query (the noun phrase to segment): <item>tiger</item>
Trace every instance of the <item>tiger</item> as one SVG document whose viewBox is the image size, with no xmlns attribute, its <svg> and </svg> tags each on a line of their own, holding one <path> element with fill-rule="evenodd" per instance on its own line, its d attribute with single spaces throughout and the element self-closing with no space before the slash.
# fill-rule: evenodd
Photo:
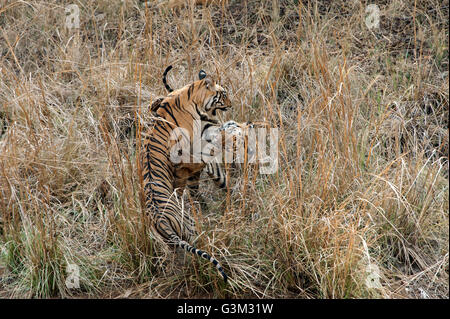
<svg viewBox="0 0 450 319">
<path fill-rule="evenodd" d="M 208 175 L 220 189 L 225 190 L 227 183 L 227 177 L 220 164 L 215 159 L 207 162 L 204 170 Z M 199 171 L 187 178 L 186 185 L 190 194 L 194 198 L 199 199 L 200 195 L 198 194 L 201 172 L 203 171 Z M 207 124 L 206 129 L 202 135 L 203 139 L 205 131 L 212 126 L 222 131 L 231 127 L 242 127 L 242 124 L 239 124 L 231 120 L 224 124 L 226 125 L 220 128 L 217 126 L 217 122 L 215 119 Z M 168 66 L 164 71 L 162 81 L 169 94 L 173 92 L 173 90 L 167 82 L 167 74 L 172 68 L 172 66 Z M 164 98 L 160 97 L 153 102 L 151 106 L 151 111 L 153 116 Z M 199 70 L 199 80 L 205 79 L 207 73 L 203 70 Z M 176 185 L 184 185 L 177 180 L 173 183 Z M 212 138 L 204 138 L 208 142 L 212 142 Z M 222 109 L 223 111 L 227 111 L 227 109 Z"/>
<path fill-rule="evenodd" d="M 219 262 L 205 251 L 198 249 L 190 243 L 195 234 L 194 221 L 190 214 L 182 211 L 175 198 L 174 193 L 177 189 L 182 189 L 194 181 L 198 181 L 200 172 L 209 165 L 209 173 L 213 174 L 223 187 L 225 180 L 225 174 L 217 171 L 213 164 L 202 162 L 197 163 L 193 161 L 192 154 L 189 162 L 174 163 L 170 157 L 171 151 L 178 141 L 171 139 L 174 129 L 183 128 L 188 132 L 191 142 L 193 138 L 194 126 L 200 120 L 202 136 L 210 126 L 220 126 L 217 112 L 230 110 L 232 106 L 226 90 L 204 71 L 199 71 L 199 80 L 174 91 L 167 83 L 166 77 L 167 73 L 172 67 L 168 66 L 165 71 L 163 77 L 163 82 L 169 93 L 166 97 L 158 99 L 151 105 L 152 118 L 149 129 L 144 135 L 143 150 L 141 154 L 142 172 L 145 201 L 145 213 L 151 216 L 152 231 L 168 245 L 174 247 L 179 247 L 186 251 L 197 255 L 213 263 L 226 284 L 228 278 Z"/>
</svg>

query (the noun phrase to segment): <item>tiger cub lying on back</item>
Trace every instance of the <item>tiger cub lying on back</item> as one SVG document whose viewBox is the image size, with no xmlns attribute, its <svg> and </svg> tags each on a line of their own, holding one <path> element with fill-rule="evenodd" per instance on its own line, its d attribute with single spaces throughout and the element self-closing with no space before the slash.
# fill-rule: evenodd
<svg viewBox="0 0 450 319">
<path fill-rule="evenodd" d="M 143 144 L 142 160 L 146 213 L 151 215 L 152 226 L 153 232 L 162 238 L 164 242 L 171 246 L 178 246 L 185 250 L 208 260 L 214 264 L 226 282 L 227 276 L 216 259 L 205 252 L 196 248 L 189 243 L 195 235 L 194 221 L 188 212 L 183 212 L 174 198 L 173 193 L 177 188 L 182 189 L 186 186 L 197 186 L 201 171 L 206 167 L 209 174 L 213 176 L 220 186 L 225 187 L 225 175 L 216 162 L 195 162 L 192 157 L 186 162 L 174 163 L 171 159 L 171 151 L 178 141 L 171 139 L 174 130 L 183 129 L 189 134 L 189 141 L 193 141 L 194 135 L 194 130 L 200 130 L 202 135 L 212 126 L 221 127 L 217 118 L 217 110 L 225 111 L 231 108 L 231 103 L 224 88 L 218 85 L 211 76 L 206 75 L 205 71 L 200 71 L 199 80 L 184 87 L 173 91 L 166 82 L 166 76 L 171 67 L 170 65 L 164 73 L 163 82 L 170 93 L 165 97 L 157 100 L 151 105 L 151 110 L 154 117 L 149 130 L 145 135 L 145 140 Z M 234 122 L 226 125 L 241 125 Z"/>
</svg>

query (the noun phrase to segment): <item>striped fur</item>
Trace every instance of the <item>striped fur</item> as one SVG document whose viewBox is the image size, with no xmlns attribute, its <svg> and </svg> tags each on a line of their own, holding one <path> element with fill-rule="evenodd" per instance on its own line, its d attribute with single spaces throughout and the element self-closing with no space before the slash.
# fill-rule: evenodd
<svg viewBox="0 0 450 319">
<path fill-rule="evenodd" d="M 220 189 L 225 189 L 227 182 L 226 175 L 221 165 L 217 161 L 207 162 L 205 169 L 204 170 L 208 175 L 215 183 Z M 198 190 L 200 181 L 201 171 L 200 171 L 187 178 L 186 185 L 190 193 L 194 198 L 198 198 L 199 196 Z M 169 93 L 174 91 L 167 82 L 167 74 L 172 68 L 172 66 L 168 66 L 165 70 L 163 74 L 163 83 L 166 89 Z M 151 107 L 151 111 L 155 116 L 155 111 L 159 108 L 164 98 L 159 97 L 152 103 Z M 204 70 L 200 70 L 198 76 L 199 80 L 203 80 L 207 75 Z M 176 185 L 184 184 L 177 180 L 173 183 Z M 229 125 L 226 122 L 225 125 Z M 228 121 L 231 122 L 236 122 L 232 121 Z"/>
<path fill-rule="evenodd" d="M 192 162 L 175 164 L 170 161 L 170 151 L 177 141 L 170 140 L 171 132 L 177 128 L 182 128 L 188 131 L 191 142 L 193 138 L 195 120 L 202 120 L 202 131 L 211 125 L 218 125 L 217 110 L 224 111 L 231 107 L 231 103 L 226 94 L 225 90 L 217 84 L 210 76 L 206 75 L 201 79 L 180 89 L 172 90 L 165 80 L 170 67 L 164 72 L 164 82 L 166 89 L 170 92 L 168 96 L 159 101 L 152 111 L 155 117 L 143 143 L 142 162 L 146 209 L 146 213 L 151 215 L 153 231 L 168 244 L 172 246 L 178 246 L 187 251 L 208 260 L 214 264 L 226 282 L 227 276 L 220 265 L 218 261 L 205 252 L 194 247 L 190 243 L 195 234 L 194 221 L 188 212 L 182 211 L 175 198 L 174 191 L 178 188 L 183 188 L 187 185 L 190 178 L 198 176 L 203 169 L 209 165 L 209 170 L 214 171 L 210 164 Z"/>
</svg>

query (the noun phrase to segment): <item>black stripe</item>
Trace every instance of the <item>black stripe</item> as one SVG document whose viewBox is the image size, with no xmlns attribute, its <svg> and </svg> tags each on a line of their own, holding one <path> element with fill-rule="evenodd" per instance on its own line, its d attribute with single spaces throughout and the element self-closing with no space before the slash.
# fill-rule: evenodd
<svg viewBox="0 0 450 319">
<path fill-rule="evenodd" d="M 170 66 L 168 66 L 165 70 L 163 74 L 163 83 L 165 87 L 168 91 L 169 92 L 173 92 L 173 90 L 167 83 L 166 78 L 167 74 L 172 68 L 171 64 Z"/>
<path fill-rule="evenodd" d="M 188 93 L 187 91 L 188 96 L 188 100 L 190 100 L 190 97 L 194 89 L 194 83 L 192 83 L 188 89 Z"/>
<path fill-rule="evenodd" d="M 173 114 L 172 110 L 169 109 L 171 108 L 167 108 L 168 104 L 166 103 L 165 103 L 161 105 L 161 109 L 162 107 L 173 120 L 176 125 L 179 126 L 180 126 L 178 122 Z"/>
</svg>

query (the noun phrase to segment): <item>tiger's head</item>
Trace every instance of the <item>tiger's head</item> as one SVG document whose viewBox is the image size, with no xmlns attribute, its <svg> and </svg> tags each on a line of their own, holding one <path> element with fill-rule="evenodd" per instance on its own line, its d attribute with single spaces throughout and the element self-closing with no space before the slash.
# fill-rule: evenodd
<svg viewBox="0 0 450 319">
<path fill-rule="evenodd" d="M 215 82 L 212 76 L 206 74 L 202 69 L 199 73 L 199 80 L 196 81 L 179 89 L 174 90 L 168 85 L 166 75 L 172 68 L 172 66 L 168 66 L 163 74 L 163 82 L 166 88 L 169 93 L 167 97 L 158 99 L 151 105 L 151 110 L 156 113 L 161 105 L 165 102 L 167 98 L 171 100 L 175 100 L 175 103 L 180 103 L 184 105 L 183 101 L 176 100 L 176 98 L 184 97 L 195 105 L 196 111 L 200 116 L 202 120 L 208 120 L 213 122 L 217 122 L 217 110 L 226 111 L 232 107 L 231 102 L 225 89 Z M 189 102 L 185 107 L 190 104 Z"/>
<path fill-rule="evenodd" d="M 201 106 L 203 113 L 207 114 L 208 118 L 212 119 L 216 119 L 218 110 L 225 111 L 229 110 L 232 106 L 231 102 L 229 98 L 226 90 L 218 84 L 216 82 L 211 76 L 206 74 L 202 69 L 199 73 L 199 80 L 194 83 L 194 84 L 198 89 L 195 99 L 199 104 L 200 102 L 199 108 Z"/>
</svg>

